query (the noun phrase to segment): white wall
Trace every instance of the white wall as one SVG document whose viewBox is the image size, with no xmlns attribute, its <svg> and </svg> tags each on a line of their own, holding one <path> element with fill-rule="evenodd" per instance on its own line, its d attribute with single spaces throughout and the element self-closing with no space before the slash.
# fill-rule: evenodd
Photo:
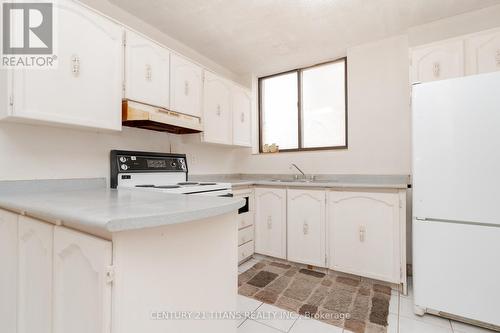
<svg viewBox="0 0 500 333">
<path fill-rule="evenodd" d="M 408 41 L 406 36 L 399 36 L 355 47 L 347 50 L 348 64 L 348 149 L 344 150 L 266 154 L 243 155 L 240 165 L 241 173 L 289 173 L 289 163 L 297 163 L 305 172 L 316 174 L 327 173 L 350 174 L 410 174 L 410 129 Z"/>
<path fill-rule="evenodd" d="M 7 123 L 0 123 L 0 180 L 43 179 L 109 177 L 109 150 L 116 149 L 169 152 L 178 140 L 175 135 L 124 127 L 122 132 L 116 133 L 106 133 L 44 126 Z M 233 159 L 228 159 L 228 150 L 217 147 L 207 147 L 190 144 L 183 144 L 180 151 L 188 154 L 190 172 L 194 174 L 213 173 L 232 173 L 236 171 Z M 193 155 L 196 163 L 191 164 Z"/>
</svg>

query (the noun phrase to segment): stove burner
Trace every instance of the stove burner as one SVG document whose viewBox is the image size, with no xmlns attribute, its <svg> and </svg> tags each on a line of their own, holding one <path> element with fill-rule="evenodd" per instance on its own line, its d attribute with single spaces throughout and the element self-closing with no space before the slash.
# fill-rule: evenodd
<svg viewBox="0 0 500 333">
<path fill-rule="evenodd" d="M 145 184 L 143 185 L 135 185 L 135 187 L 144 188 L 152 188 L 156 186 L 152 184 Z"/>
<path fill-rule="evenodd" d="M 162 185 L 158 186 L 154 186 L 154 188 L 165 189 L 169 189 L 180 188 L 180 186 L 178 185 Z"/>
<path fill-rule="evenodd" d="M 177 183 L 177 185 L 186 186 L 200 185 L 199 184 L 201 183 L 195 182 L 181 182 Z"/>
<path fill-rule="evenodd" d="M 214 182 L 202 182 L 204 183 L 200 183 L 198 184 L 202 186 L 211 185 L 216 185 L 216 183 Z"/>
</svg>

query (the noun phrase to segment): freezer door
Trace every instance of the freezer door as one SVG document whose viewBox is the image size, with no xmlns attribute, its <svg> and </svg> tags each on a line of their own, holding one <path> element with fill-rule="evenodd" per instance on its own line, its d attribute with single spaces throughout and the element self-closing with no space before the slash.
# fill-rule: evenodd
<svg viewBox="0 0 500 333">
<path fill-rule="evenodd" d="M 413 125 L 413 158 L 414 216 L 450 220 L 465 221 L 495 224 L 500 224 L 500 72 L 480 75 L 415 85 L 413 89 L 412 111 Z"/>
<path fill-rule="evenodd" d="M 421 221 L 413 220 L 414 251 L 413 260 L 415 305 L 422 307 L 500 326 L 500 228 L 464 224 L 430 221 Z"/>
</svg>

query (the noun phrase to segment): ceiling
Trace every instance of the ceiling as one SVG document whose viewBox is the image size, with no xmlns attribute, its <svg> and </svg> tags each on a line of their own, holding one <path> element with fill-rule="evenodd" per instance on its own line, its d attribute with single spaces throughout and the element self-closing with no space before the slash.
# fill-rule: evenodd
<svg viewBox="0 0 500 333">
<path fill-rule="evenodd" d="M 151 0 L 147 1 L 127 0 L 109 0 L 114 4 L 129 12 L 239 75 L 251 73 L 260 75 L 273 73 L 301 66 L 310 65 L 344 55 L 347 47 L 405 32 L 410 27 L 430 22 L 442 18 L 498 4 L 500 0 Z"/>
</svg>

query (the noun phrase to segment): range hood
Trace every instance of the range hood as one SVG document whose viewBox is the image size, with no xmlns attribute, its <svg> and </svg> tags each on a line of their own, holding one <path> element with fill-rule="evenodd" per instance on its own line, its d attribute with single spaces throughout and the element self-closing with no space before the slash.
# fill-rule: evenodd
<svg viewBox="0 0 500 333">
<path fill-rule="evenodd" d="M 165 109 L 129 100 L 124 100 L 122 103 L 122 122 L 123 126 L 134 127 L 163 132 L 167 132 L 177 134 L 185 134 L 198 133 L 202 131 L 202 126 L 200 118 L 175 112 Z"/>
</svg>

